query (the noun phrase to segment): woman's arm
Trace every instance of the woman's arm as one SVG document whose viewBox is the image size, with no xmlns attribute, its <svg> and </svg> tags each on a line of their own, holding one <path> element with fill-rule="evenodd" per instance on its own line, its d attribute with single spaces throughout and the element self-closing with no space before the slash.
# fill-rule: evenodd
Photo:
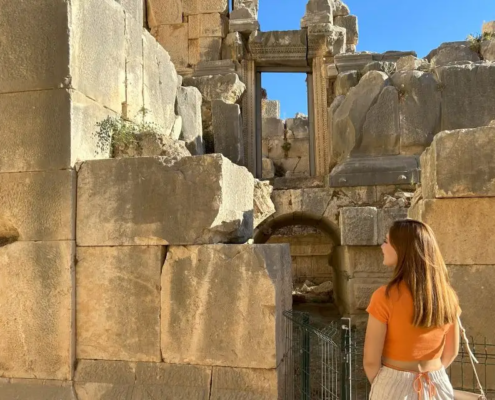
<svg viewBox="0 0 495 400">
<path fill-rule="evenodd" d="M 382 365 L 382 354 L 388 325 L 380 321 L 371 315 L 369 315 L 365 339 L 364 350 L 364 369 L 368 380 L 372 383 L 379 371 Z"/>
<path fill-rule="evenodd" d="M 457 319 L 452 325 L 446 334 L 445 346 L 441 357 L 441 361 L 444 367 L 448 368 L 456 358 L 458 354 L 459 350 L 460 335 L 458 321 L 457 323 Z"/>
</svg>

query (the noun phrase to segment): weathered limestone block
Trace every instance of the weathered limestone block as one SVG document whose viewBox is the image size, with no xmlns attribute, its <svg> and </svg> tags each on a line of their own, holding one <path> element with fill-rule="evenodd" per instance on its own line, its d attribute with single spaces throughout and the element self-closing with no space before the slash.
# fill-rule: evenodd
<svg viewBox="0 0 495 400">
<path fill-rule="evenodd" d="M 398 208 L 384 208 L 378 210 L 378 231 L 377 244 L 380 245 L 384 242 L 389 231 L 394 222 L 398 220 L 406 219 L 408 214 L 408 209 L 400 207 Z"/>
<path fill-rule="evenodd" d="M 144 107 L 149 111 L 145 116 L 147 120 L 152 121 L 159 125 L 163 130 L 164 134 L 168 135 L 171 131 L 175 122 L 175 105 L 178 87 L 178 80 L 177 73 L 168 53 L 156 41 L 148 32 L 143 31 L 143 52 L 144 72 L 143 77 L 144 87 L 143 91 L 144 95 Z"/>
<path fill-rule="evenodd" d="M 282 381 L 283 377 L 279 376 L 276 369 L 253 369 L 241 368 L 213 367 L 211 394 L 211 400 L 268 400 L 281 399 L 281 393 L 278 391 L 282 389 L 283 383 Z"/>
<path fill-rule="evenodd" d="M 462 323 L 470 336 L 476 338 L 476 343 L 480 339 L 492 335 L 495 328 L 495 322 L 492 317 L 493 313 L 493 293 L 495 293 L 495 265 L 447 265 L 451 282 L 459 297 L 460 305 L 462 311 Z"/>
<path fill-rule="evenodd" d="M 385 73 L 390 76 L 394 74 L 396 71 L 396 63 L 392 61 L 374 61 L 365 65 L 361 72 L 362 75 L 364 75 L 371 71 L 380 71 Z"/>
<path fill-rule="evenodd" d="M 328 125 L 328 130 L 332 133 L 332 137 L 330 143 L 330 172 L 336 164 L 342 160 L 342 153 L 345 148 L 349 152 L 352 147 L 348 142 L 348 138 L 345 136 L 339 136 L 335 135 L 333 130 L 335 114 L 345 99 L 345 96 L 341 95 L 336 97 L 335 98 L 330 106 L 327 111 Z"/>
<path fill-rule="evenodd" d="M 284 124 L 284 120 L 276 118 L 262 118 L 262 138 L 283 138 L 285 129 Z"/>
<path fill-rule="evenodd" d="M 212 372 L 210 367 L 187 365 L 176 365 L 160 363 L 111 361 L 79 360 L 75 376 L 75 389 L 79 400 L 129 399 L 136 400 L 155 398 L 171 398 L 181 400 L 201 400 L 207 398 L 210 390 Z"/>
<path fill-rule="evenodd" d="M 383 265 L 383 254 L 379 246 L 339 246 L 334 249 L 337 253 L 337 257 L 340 270 L 343 272 L 345 271 L 346 275 L 352 278 L 390 277 L 392 273 L 392 269 Z"/>
<path fill-rule="evenodd" d="M 77 317 L 77 341 L 76 350 L 78 359 L 93 359 L 147 361 L 161 362 L 160 347 L 160 275 L 165 256 L 165 248 L 161 246 L 140 247 L 132 246 L 123 247 L 106 247 L 78 248 L 77 253 L 76 283 L 77 297 L 76 313 Z"/>
<path fill-rule="evenodd" d="M 341 231 L 341 244 L 344 245 L 364 246 L 369 245 L 376 245 L 378 241 L 378 225 L 377 221 L 378 215 L 376 207 L 345 207 L 340 210 L 340 219 L 339 224 Z"/>
<path fill-rule="evenodd" d="M 147 1 L 139 0 L 115 0 L 121 4 L 126 11 L 126 21 L 131 16 L 133 20 L 139 24 L 142 29 L 144 22 L 144 10 L 146 6 Z M 147 15 L 148 20 L 150 15 Z"/>
<path fill-rule="evenodd" d="M 2 309 L 0 316 L 0 325 L 2 329 L 2 339 L 0 343 L 0 376 L 8 378 L 28 378 L 70 380 L 71 374 L 72 359 L 71 312 L 74 293 L 72 287 L 72 277 L 74 265 L 74 243 L 70 241 L 55 241 L 51 242 L 16 242 L 0 248 L 0 302 Z"/>
<path fill-rule="evenodd" d="M 10 379 L 0 378 L 0 398 L 5 399 L 18 399 L 22 400 L 26 399 L 61 400 L 78 400 L 73 392 L 72 383 L 67 381 L 48 380 L 36 379 Z"/>
<path fill-rule="evenodd" d="M 334 83 L 334 91 L 336 96 L 347 95 L 351 88 L 355 87 L 359 82 L 359 75 L 357 71 L 348 71 L 338 75 Z"/>
<path fill-rule="evenodd" d="M 494 157 L 495 149 L 495 127 L 481 127 L 477 128 L 442 132 L 437 135 L 429 149 L 421 156 L 421 162 L 425 167 L 426 172 L 423 182 L 423 197 L 429 198 L 474 197 L 495 197 L 495 161 Z"/>
<path fill-rule="evenodd" d="M 495 259 L 495 247 L 490 245 L 476 246 L 472 243 L 492 243 L 495 239 L 495 232 L 493 228 L 495 217 L 495 198 L 457 198 L 455 199 L 444 199 L 422 200 L 412 205 L 408 213 L 411 218 L 418 219 L 430 225 L 435 233 L 436 237 L 445 260 L 446 264 L 465 265 L 491 265 Z"/>
<path fill-rule="evenodd" d="M 333 24 L 333 9 L 331 0 L 309 0 L 306 6 L 306 11 L 304 16 L 301 21 L 301 28 L 305 28 L 315 24 L 326 23 Z"/>
<path fill-rule="evenodd" d="M 400 152 L 404 155 L 411 155 L 420 154 L 431 142 L 434 136 L 440 129 L 441 107 L 441 101 L 442 95 L 439 89 L 439 84 L 433 74 L 417 71 L 407 71 L 405 72 L 399 72 L 393 75 L 392 79 L 394 86 L 399 90 L 400 132 Z"/>
<path fill-rule="evenodd" d="M 239 32 L 243 34 L 249 34 L 256 31 L 260 29 L 260 25 L 254 12 L 247 8 L 239 8 L 234 10 L 230 13 L 229 28 L 229 32 Z"/>
<path fill-rule="evenodd" d="M 407 71 L 417 70 L 421 69 L 425 69 L 429 67 L 429 63 L 424 59 L 419 59 L 413 55 L 409 55 L 409 56 L 402 57 L 398 59 L 396 64 L 398 72 Z"/>
<path fill-rule="evenodd" d="M 197 4 L 197 14 L 215 13 L 216 12 L 224 14 L 228 13 L 228 0 L 194 0 Z M 191 0 L 186 0 L 189 1 Z"/>
<path fill-rule="evenodd" d="M 179 140 L 180 136 L 181 136 L 183 124 L 183 120 L 181 116 L 177 116 L 176 114 L 175 122 L 172 129 L 170 136 L 170 139 L 173 139 L 174 141 Z M 180 86 L 179 89 L 180 91 Z"/>
<path fill-rule="evenodd" d="M 254 194 L 254 226 L 255 228 L 259 225 L 270 216 L 274 214 L 276 210 L 272 200 L 271 199 L 271 195 L 273 191 L 273 188 L 268 181 L 262 181 L 255 179 Z"/>
<path fill-rule="evenodd" d="M 164 362 L 251 368 L 276 368 L 283 356 L 285 335 L 285 326 L 282 314 L 284 310 L 290 309 L 292 304 L 292 291 L 289 245 L 217 245 L 207 246 L 170 247 L 162 274 L 162 315 L 161 319 L 162 351 Z"/>
<path fill-rule="evenodd" d="M 202 37 L 225 37 L 227 33 L 227 28 L 228 20 L 223 14 L 217 13 L 193 15 L 191 15 L 188 20 L 189 32 L 189 39 L 198 39 Z"/>
<path fill-rule="evenodd" d="M 228 33 L 226 37 L 222 43 L 222 59 L 225 60 L 230 59 L 239 61 L 243 59 L 246 52 L 246 48 L 242 36 L 239 32 L 234 32 L 232 33 Z"/>
<path fill-rule="evenodd" d="M 204 150 L 202 120 L 201 108 L 202 98 L 200 91 L 194 87 L 179 87 L 177 95 L 177 112 L 182 118 L 183 123 L 182 126 L 181 139 L 185 141 L 188 148 L 194 156 L 204 154 Z"/>
<path fill-rule="evenodd" d="M 235 164 L 242 165 L 244 160 L 244 156 L 242 120 L 240 106 L 237 104 L 230 104 L 220 100 L 214 100 L 212 103 L 212 126 L 214 138 L 214 148 L 216 153 L 221 153 Z"/>
<path fill-rule="evenodd" d="M 68 85 L 66 79 L 69 75 L 69 43 L 67 30 L 68 26 L 69 6 L 68 2 L 54 2 L 50 0 L 41 0 L 36 2 L 36 7 L 31 3 L 22 3 L 3 1 L 1 5 L 0 25 L 3 33 L 2 44 L 2 53 L 8 54 L 8 57 L 0 57 L 0 93 L 9 93 L 33 90 L 52 89 Z M 33 92 L 29 94 L 38 96 L 41 94 Z M 57 21 L 56 25 L 51 21 Z M 53 151 L 53 155 L 59 153 Z M 25 110 L 29 109 L 27 105 Z"/>
<path fill-rule="evenodd" d="M 200 62 L 209 61 L 216 61 L 221 59 L 222 47 L 222 38 L 218 37 L 202 37 L 198 39 L 189 40 L 189 45 L 188 56 L 189 64 L 196 65 Z"/>
<path fill-rule="evenodd" d="M 275 168 L 272 160 L 266 157 L 263 157 L 262 162 L 262 179 L 272 179 L 275 175 Z"/>
<path fill-rule="evenodd" d="M 246 8 L 247 9 L 251 11 L 255 18 L 259 17 L 258 16 L 259 6 L 259 0 L 234 0 L 233 5 L 234 3 L 234 9 Z"/>
<path fill-rule="evenodd" d="M 180 24 L 166 25 L 160 25 L 153 27 L 151 32 L 158 42 L 169 54 L 172 61 L 176 68 L 181 68 L 186 67 L 189 61 L 188 44 L 188 24 L 184 23 L 178 23 Z"/>
<path fill-rule="evenodd" d="M 239 101 L 246 88 L 245 84 L 241 82 L 238 75 L 234 73 L 229 74 L 208 76 L 196 77 L 188 77 L 184 79 L 183 84 L 185 86 L 193 86 L 197 88 L 203 97 L 203 102 L 211 102 L 214 100 L 222 100 L 227 103 L 235 103 Z"/>
<path fill-rule="evenodd" d="M 247 169 L 235 165 L 220 155 L 207 155 L 199 157 L 186 157 L 171 166 L 164 165 L 160 158 L 133 158 L 89 161 L 82 164 L 78 174 L 77 239 L 79 246 L 105 246 L 167 244 L 198 244 L 228 242 L 244 242 L 252 236 L 253 178 Z"/>
<path fill-rule="evenodd" d="M 433 68 L 444 66 L 455 62 L 464 61 L 468 61 L 475 62 L 480 60 L 479 56 L 471 47 L 471 43 L 467 41 L 462 42 L 448 42 L 441 44 L 438 48 L 431 51 L 426 57 L 430 62 Z"/>
<path fill-rule="evenodd" d="M 182 2 L 181 0 L 169 0 L 165 2 L 161 0 L 146 0 L 147 8 L 147 18 L 148 26 L 152 28 L 156 27 L 160 25 L 167 25 L 180 24 L 183 22 L 182 13 L 183 13 Z"/>
<path fill-rule="evenodd" d="M 358 278 L 352 279 L 349 283 L 351 286 L 351 292 L 352 294 L 351 299 L 353 302 L 355 309 L 359 311 L 364 311 L 368 306 L 370 302 L 372 294 L 380 287 L 387 284 L 391 277 L 391 273 L 389 276 L 382 278 L 377 278 L 373 279 L 367 278 Z"/>
<path fill-rule="evenodd" d="M 495 40 L 486 40 L 481 43 L 481 54 L 484 60 L 489 61 L 495 61 Z"/>
<path fill-rule="evenodd" d="M 8 220 L 19 233 L 18 241 L 50 241 L 75 240 L 74 230 L 76 177 L 74 171 L 70 170 L 56 171 L 16 173 L 0 173 L 0 200 L 2 216 Z"/>
<path fill-rule="evenodd" d="M 280 101 L 276 100 L 272 100 L 262 99 L 262 118 L 280 118 Z"/>
<path fill-rule="evenodd" d="M 358 29 L 358 18 L 354 15 L 349 15 L 347 16 L 339 16 L 334 18 L 334 24 L 338 26 L 342 27 L 346 29 L 346 45 L 357 45 L 359 36 Z"/>
<path fill-rule="evenodd" d="M 135 136 L 136 141 L 129 145 L 115 146 L 113 153 L 113 158 L 142 157 L 150 157 L 161 156 L 164 164 L 171 165 L 177 161 L 185 157 L 191 156 L 191 154 L 183 141 L 175 140 L 165 136 L 152 133 L 142 133 Z"/>
<path fill-rule="evenodd" d="M 363 126 L 363 132 L 361 144 L 356 144 L 356 148 L 352 152 L 352 154 L 375 156 L 384 155 L 396 155 L 400 153 L 400 136 L 399 113 L 399 92 L 394 86 L 384 87 L 376 102 L 367 113 L 365 122 Z"/>
<path fill-rule="evenodd" d="M 442 117 L 441 130 L 469 128 L 488 125 L 491 120 L 495 119 L 495 93 L 492 89 L 495 85 L 495 64 L 491 63 L 484 64 L 455 65 L 439 68 L 437 68 L 436 73 L 442 85 Z"/>
<path fill-rule="evenodd" d="M 334 17 L 346 16 L 350 14 L 350 12 L 349 7 L 340 0 L 333 0 L 333 13 Z"/>
<path fill-rule="evenodd" d="M 333 115 L 333 126 L 332 151 L 334 158 L 338 161 L 345 159 L 354 147 L 356 143 L 360 143 L 366 116 L 370 108 L 375 102 L 383 88 L 389 84 L 388 76 L 384 72 L 371 71 L 362 78 L 356 87 L 352 88 L 341 104 Z"/>
<path fill-rule="evenodd" d="M 288 131 L 293 134 L 296 139 L 305 139 L 309 138 L 309 120 L 307 116 L 302 116 L 302 115 L 295 118 L 288 118 L 286 121 Z"/>
<path fill-rule="evenodd" d="M 317 24 L 309 25 L 307 30 L 308 34 L 308 40 L 321 48 L 318 53 L 323 54 L 329 53 L 335 55 L 340 54 L 345 52 L 347 47 L 346 40 L 346 29 L 332 24 L 333 23 L 319 23 Z"/>
<path fill-rule="evenodd" d="M 304 157 L 293 157 L 285 158 L 277 160 L 274 160 L 274 164 L 280 169 L 286 172 L 284 176 L 288 177 L 299 176 L 309 176 L 309 156 Z"/>
<path fill-rule="evenodd" d="M 483 23 L 482 30 L 482 34 L 495 34 L 495 21 L 489 21 L 491 22 L 487 22 Z"/>
<path fill-rule="evenodd" d="M 71 15 L 72 22 L 71 27 L 71 86 L 82 93 L 114 111 L 120 113 L 122 108 L 122 104 L 125 100 L 126 62 L 126 39 L 124 34 L 125 24 L 124 11 L 120 5 L 114 1 L 88 0 L 72 4 Z M 89 51 L 92 57 L 86 57 Z"/>
<path fill-rule="evenodd" d="M 142 37 L 143 27 L 143 2 L 139 0 L 123 0 L 124 7 L 127 3 L 130 7 L 140 8 L 141 12 L 140 19 L 132 18 L 127 11 L 125 17 L 125 29 L 126 51 L 125 57 L 126 67 L 125 96 L 125 102 L 122 106 L 122 115 L 131 120 L 138 123 L 142 120 L 143 98 L 143 69 L 144 65 L 143 58 L 143 41 Z"/>
<path fill-rule="evenodd" d="M 2 123 L 0 127 L 0 135 L 2 139 L 2 146 L 0 146 L 0 172 L 39 171 L 43 170 L 68 168 L 71 164 L 70 143 L 70 94 L 65 90 L 53 90 L 6 94 L 0 94 L 0 115 L 2 115 Z"/>
</svg>

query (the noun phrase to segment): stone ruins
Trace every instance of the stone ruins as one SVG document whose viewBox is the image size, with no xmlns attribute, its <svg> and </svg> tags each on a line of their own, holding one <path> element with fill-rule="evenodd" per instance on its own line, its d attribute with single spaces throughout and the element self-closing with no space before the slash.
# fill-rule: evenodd
<svg viewBox="0 0 495 400">
<path fill-rule="evenodd" d="M 495 22 L 485 24 L 480 38 L 442 44 L 422 60 L 413 52 L 357 53 L 358 19 L 341 0 L 309 0 L 298 31 L 264 32 L 258 21 L 259 0 L 199 0 L 43 0 L 19 2 L 0 0 L 0 115 L 0 306 L 0 399 L 78 400 L 140 399 L 283 399 L 285 328 L 283 315 L 301 290 L 333 302 L 340 313 L 361 322 L 371 293 L 388 279 L 390 272 L 382 266 L 380 245 L 392 221 L 409 216 L 428 222 L 435 230 L 464 310 L 464 323 L 472 336 L 490 336 L 494 330 L 490 296 L 495 290 L 495 92 Z M 307 74 L 309 112 L 282 121 L 279 102 L 263 97 L 261 74 L 267 72 L 299 72 Z"/>
</svg>

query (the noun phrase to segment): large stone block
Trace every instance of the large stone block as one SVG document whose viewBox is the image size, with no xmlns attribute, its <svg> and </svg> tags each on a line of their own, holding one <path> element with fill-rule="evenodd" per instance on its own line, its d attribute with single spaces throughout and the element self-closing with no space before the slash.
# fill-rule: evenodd
<svg viewBox="0 0 495 400">
<path fill-rule="evenodd" d="M 144 10 L 148 1 L 144 0 L 115 0 L 122 5 L 126 12 L 126 20 L 130 16 L 134 22 L 138 23 L 141 28 L 143 27 L 145 22 L 144 19 Z M 147 18 L 149 22 L 149 17 L 147 14 Z"/>
<path fill-rule="evenodd" d="M 348 15 L 346 16 L 339 16 L 334 18 L 334 24 L 338 26 L 342 27 L 346 29 L 346 45 L 357 45 L 359 37 L 358 28 L 358 18 L 354 15 Z"/>
<path fill-rule="evenodd" d="M 143 70 L 144 66 L 143 55 L 143 41 L 142 37 L 143 27 L 143 18 L 137 20 L 126 13 L 125 18 L 126 52 L 125 56 L 126 68 L 125 93 L 125 103 L 122 108 L 122 114 L 129 119 L 140 123 L 142 119 L 142 109 L 144 105 L 143 92 Z M 132 0 L 134 4 L 139 3 L 142 15 L 143 4 L 141 0 Z"/>
<path fill-rule="evenodd" d="M 125 100 L 126 60 L 125 16 L 123 8 L 115 1 L 103 0 L 89 0 L 73 2 L 71 13 L 71 85 L 75 89 L 114 111 L 120 113 L 122 108 L 122 104 Z"/>
<path fill-rule="evenodd" d="M 216 100 L 212 102 L 212 127 L 214 138 L 214 148 L 216 153 L 221 153 L 235 164 L 242 165 L 244 161 L 244 154 L 242 120 L 240 106 L 237 104 L 229 104 L 220 100 Z"/>
<path fill-rule="evenodd" d="M 211 395 L 210 400 L 273 400 L 282 398 L 279 394 L 279 385 L 282 386 L 282 382 L 278 382 L 277 369 L 256 369 L 238 368 L 214 367 L 212 377 Z"/>
<path fill-rule="evenodd" d="M 495 152 L 495 127 L 483 127 L 477 128 L 442 132 L 436 136 L 431 146 L 421 157 L 421 162 L 426 172 L 423 181 L 423 194 L 425 198 L 477 197 L 495 197 L 495 160 L 493 156 Z"/>
<path fill-rule="evenodd" d="M 340 246 L 335 249 L 339 263 L 339 269 L 351 278 L 386 277 L 390 277 L 392 273 L 392 269 L 383 265 L 383 254 L 379 246 Z"/>
<path fill-rule="evenodd" d="M 179 81 L 176 70 L 168 54 L 147 31 L 143 31 L 143 60 L 144 66 L 143 79 L 144 89 L 143 87 L 144 106 L 147 111 L 145 116 L 148 121 L 154 122 L 160 126 L 163 133 L 168 135 L 172 130 L 175 120 L 175 106 Z"/>
<path fill-rule="evenodd" d="M 452 285 L 458 294 L 460 305 L 462 312 L 461 319 L 469 337 L 475 338 L 475 342 L 479 342 L 485 338 L 491 338 L 495 329 L 495 321 L 493 318 L 493 294 L 495 291 L 495 265 L 448 265 L 448 270 Z"/>
<path fill-rule="evenodd" d="M 427 223 L 431 226 L 434 231 L 446 264 L 459 265 L 487 265 L 494 264 L 495 256 L 495 247 L 490 245 L 474 245 L 493 243 L 495 239 L 495 232 L 493 228 L 495 220 L 495 198 L 482 198 L 470 199 L 459 198 L 457 199 L 445 199 L 423 200 L 416 203 L 409 209 L 409 216 Z"/>
<path fill-rule="evenodd" d="M 212 61 L 216 61 L 221 60 L 222 46 L 222 37 L 200 37 L 202 38 L 189 40 L 189 45 L 188 56 L 189 64 L 196 65 L 201 62 Z"/>
<path fill-rule="evenodd" d="M 183 9 L 181 0 L 174 0 L 165 2 L 161 0 L 147 0 L 147 17 L 148 25 L 152 28 L 157 27 L 161 25 L 166 25 L 181 24 L 183 21 Z"/>
<path fill-rule="evenodd" d="M 202 96 L 198 89 L 194 87 L 179 87 L 177 95 L 177 112 L 182 117 L 183 125 L 182 123 L 181 139 L 185 141 L 188 148 L 194 156 L 204 154 L 204 150 L 202 120 L 201 106 L 202 104 Z"/>
<path fill-rule="evenodd" d="M 153 398 L 171 398 L 179 400 L 201 400 L 208 397 L 210 390 L 212 372 L 210 367 L 187 365 L 176 365 L 159 363 L 111 361 L 79 360 L 77 366 L 75 377 L 75 390 L 79 400 L 93 400 L 116 399 L 142 400 Z"/>
<path fill-rule="evenodd" d="M 52 241 L 75 240 L 75 214 L 76 176 L 74 171 L 70 170 L 63 171 L 32 172 L 20 173 L 0 173 L 0 196 L 1 212 L 3 217 L 7 218 L 19 233 L 19 241 Z"/>
<path fill-rule="evenodd" d="M 444 43 L 437 48 L 433 50 L 428 54 L 427 58 L 431 63 L 432 67 L 438 67 L 457 62 L 475 62 L 480 60 L 479 54 L 472 49 L 471 41 L 462 41 L 460 42 L 448 42 Z"/>
<path fill-rule="evenodd" d="M 222 44 L 222 59 L 226 60 L 230 59 L 240 61 L 244 58 L 244 54 L 247 52 L 246 47 L 242 35 L 238 32 L 228 33 Z"/>
<path fill-rule="evenodd" d="M 495 61 L 495 40 L 491 39 L 492 40 L 486 40 L 481 43 L 481 49 L 480 51 L 482 56 L 484 60 L 489 61 Z"/>
<path fill-rule="evenodd" d="M 309 138 L 309 121 L 308 117 L 300 115 L 294 118 L 288 118 L 286 121 L 288 131 L 293 134 L 296 139 L 305 139 Z"/>
<path fill-rule="evenodd" d="M 340 210 L 340 215 L 341 243 L 343 245 L 352 245 L 357 246 L 376 245 L 378 241 L 378 234 L 377 209 L 374 207 L 345 207 Z"/>
<path fill-rule="evenodd" d="M 0 316 L 0 325 L 2 329 L 2 338 L 0 342 L 0 376 L 10 378 L 28 378 L 70 380 L 73 361 L 72 316 L 74 292 L 72 286 L 74 258 L 74 243 L 69 241 L 55 241 L 53 242 L 16 242 L 0 248 L 0 302 L 2 309 Z"/>
<path fill-rule="evenodd" d="M 368 111 L 375 102 L 383 88 L 388 85 L 389 79 L 385 73 L 376 71 L 371 71 L 360 80 L 359 84 L 350 90 L 348 94 L 333 115 L 333 128 L 332 149 L 333 155 L 338 162 L 346 158 L 356 143 L 360 143 L 362 135 L 363 128 Z"/>
<path fill-rule="evenodd" d="M 338 75 L 334 83 L 334 91 L 336 96 L 347 95 L 351 88 L 355 87 L 359 82 L 359 76 L 358 71 L 348 71 Z"/>
<path fill-rule="evenodd" d="M 161 246 L 143 247 L 127 246 L 125 247 L 110 247 L 78 248 L 77 253 L 76 285 L 77 295 L 76 313 L 77 317 L 77 359 L 127 360 L 161 362 L 160 345 L 160 274 L 165 255 L 165 248 Z"/>
<path fill-rule="evenodd" d="M 406 208 L 396 207 L 398 208 L 384 208 L 378 210 L 378 231 L 377 244 L 380 245 L 384 242 L 389 231 L 394 222 L 398 220 L 406 219 L 407 217 L 408 209 Z"/>
<path fill-rule="evenodd" d="M 82 164 L 78 175 L 77 224 L 77 240 L 79 246 L 145 245 L 156 244 L 198 244 L 228 242 L 243 242 L 252 236 L 254 178 L 246 169 L 235 165 L 219 154 L 194 157 L 186 157 L 169 166 L 160 158 L 133 158 L 89 161 Z"/>
<path fill-rule="evenodd" d="M 213 13 L 207 14 L 191 15 L 188 20 L 189 35 L 189 39 L 198 39 L 202 37 L 225 37 L 227 33 L 227 29 L 228 19 L 223 15 L 219 13 Z"/>
<path fill-rule="evenodd" d="M 214 100 L 222 100 L 228 103 L 235 103 L 239 101 L 246 88 L 245 84 L 241 82 L 238 75 L 234 73 L 228 73 L 230 74 L 196 77 L 189 77 L 184 79 L 183 84 L 185 86 L 193 86 L 197 88 L 203 97 L 203 101 L 210 103 Z"/>
<path fill-rule="evenodd" d="M 262 134 L 263 138 L 272 138 L 276 137 L 279 138 L 283 138 L 284 136 L 285 125 L 283 120 L 276 118 L 262 118 Z"/>
<path fill-rule="evenodd" d="M 96 124 L 104 120 L 108 117 L 118 117 L 118 114 L 106 108 L 77 91 L 72 91 L 70 97 L 71 123 L 71 130 L 70 135 L 71 141 L 70 148 L 71 166 L 75 166 L 78 162 L 95 159 L 109 158 L 111 152 L 110 143 L 105 142 L 103 138 L 99 135 L 99 129 Z"/>
<path fill-rule="evenodd" d="M 78 400 L 73 391 L 72 382 L 52 380 L 30 379 L 8 379 L 0 378 L 0 398 L 12 400 L 32 400 L 36 399 L 45 400 Z"/>
<path fill-rule="evenodd" d="M 495 119 L 495 91 L 491 90 L 495 85 L 495 63 L 486 63 L 482 64 L 477 64 L 455 65 L 437 68 L 436 73 L 442 85 L 442 105 L 441 130 L 471 128 L 488 125 L 491 121 Z"/>
<path fill-rule="evenodd" d="M 394 85 L 399 90 L 400 134 L 400 152 L 404 155 L 419 155 L 431 142 L 434 136 L 440 129 L 441 107 L 441 93 L 439 83 L 435 78 L 433 74 L 417 71 L 407 71 L 394 74 L 392 78 Z"/>
<path fill-rule="evenodd" d="M 280 118 L 280 101 L 276 100 L 272 100 L 262 99 L 262 118 Z"/>
<path fill-rule="evenodd" d="M 159 25 L 152 28 L 152 34 L 158 42 L 169 54 L 172 61 L 176 68 L 182 68 L 187 66 L 189 61 L 188 44 L 188 24 L 184 23 L 178 23 L 180 24 L 166 25 Z"/>
<path fill-rule="evenodd" d="M 272 179 L 275 175 L 275 170 L 274 165 L 272 160 L 266 157 L 263 157 L 262 162 L 262 179 Z"/>
<path fill-rule="evenodd" d="M 363 134 L 361 143 L 357 145 L 352 154 L 371 156 L 390 155 L 398 155 L 400 152 L 400 139 L 399 106 L 399 94 L 396 88 L 390 86 L 383 89 L 378 98 L 376 103 L 371 107 L 367 114 L 363 129 Z"/>
<path fill-rule="evenodd" d="M 228 0 L 193 0 L 197 3 L 196 8 L 197 14 L 218 13 L 226 14 L 228 11 Z M 190 2 L 191 0 L 185 0 Z"/>
<path fill-rule="evenodd" d="M 2 34 L 2 53 L 7 56 L 0 57 L 0 93 L 6 93 L 59 88 L 68 85 L 69 71 L 69 37 L 68 33 L 69 21 L 69 3 L 63 1 L 41 0 L 34 3 L 30 2 L 21 3 L 17 2 L 2 1 L 0 19 L 0 30 Z M 28 95 L 37 95 L 37 93 L 31 93 Z"/>
<path fill-rule="evenodd" d="M 0 136 L 2 140 L 2 146 L 0 146 L 0 172 L 40 171 L 44 170 L 69 168 L 71 161 L 70 149 L 71 145 L 70 102 L 70 94 L 65 90 L 53 90 L 49 91 L 41 91 L 5 94 L 0 94 L 0 115 L 2 115 L 2 123 L 0 127 Z"/>
<path fill-rule="evenodd" d="M 292 291 L 289 247 L 285 245 L 214 245 L 207 246 L 170 247 L 162 274 L 162 352 L 164 362 L 252 368 L 276 368 L 282 358 L 285 338 L 283 311 L 292 308 Z"/>
</svg>

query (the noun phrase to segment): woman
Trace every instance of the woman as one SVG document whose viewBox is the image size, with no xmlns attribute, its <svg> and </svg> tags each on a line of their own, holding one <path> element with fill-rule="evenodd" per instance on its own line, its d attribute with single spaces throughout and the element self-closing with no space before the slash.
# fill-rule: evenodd
<svg viewBox="0 0 495 400">
<path fill-rule="evenodd" d="M 454 398 L 453 389 L 445 370 L 457 356 L 459 348 L 459 332 L 457 317 L 460 312 L 457 295 L 450 285 L 446 267 L 431 228 L 425 224 L 414 220 L 402 220 L 394 223 L 382 247 L 384 265 L 394 269 L 393 276 L 388 285 L 379 288 L 372 296 L 368 309 L 369 317 L 366 334 L 364 352 L 364 369 L 369 380 L 372 384 L 370 400 L 398 400 L 425 399 L 450 400 Z"/>
</svg>

